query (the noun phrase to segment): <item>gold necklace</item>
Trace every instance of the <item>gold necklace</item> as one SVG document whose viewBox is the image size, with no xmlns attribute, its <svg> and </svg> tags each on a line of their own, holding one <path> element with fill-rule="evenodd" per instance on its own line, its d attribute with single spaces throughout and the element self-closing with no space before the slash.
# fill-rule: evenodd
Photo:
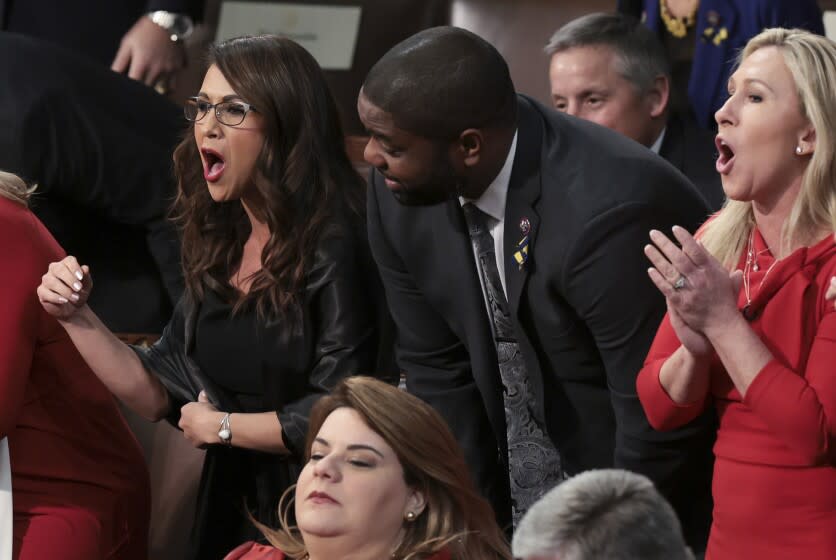
<svg viewBox="0 0 836 560">
<path fill-rule="evenodd" d="M 754 227 L 750 234 L 748 243 L 746 260 L 744 265 L 743 276 L 743 286 L 746 299 L 746 303 L 742 311 L 745 318 L 750 321 L 755 318 L 755 314 L 751 310 L 751 288 L 750 275 L 752 270 L 757 272 L 759 269 L 757 262 L 757 257 L 761 254 L 768 251 L 768 248 L 755 253 L 754 248 Z M 778 262 L 776 257 L 770 266 L 769 266 L 759 284 L 758 289 L 762 287 L 769 273 Z"/>
<path fill-rule="evenodd" d="M 668 31 L 676 38 L 684 38 L 687 34 L 688 28 L 694 25 L 697 11 L 699 5 L 699 1 L 695 2 L 693 9 L 691 13 L 682 18 L 672 16 L 669 11 L 665 0 L 659 0 L 660 8 L 660 16 Z"/>
</svg>

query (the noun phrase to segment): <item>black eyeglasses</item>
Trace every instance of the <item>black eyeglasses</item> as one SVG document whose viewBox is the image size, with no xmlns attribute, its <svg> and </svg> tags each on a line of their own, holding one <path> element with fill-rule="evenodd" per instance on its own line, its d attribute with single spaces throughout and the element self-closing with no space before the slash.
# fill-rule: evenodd
<svg viewBox="0 0 836 560">
<path fill-rule="evenodd" d="M 229 126 L 237 126 L 241 124 L 250 111 L 258 111 L 255 107 L 248 103 L 240 101 L 228 101 L 212 104 L 206 100 L 199 97 L 191 97 L 186 99 L 184 107 L 184 115 L 187 120 L 193 122 L 199 121 L 205 117 L 209 110 L 214 109 L 215 115 L 218 121 L 223 124 Z"/>
</svg>

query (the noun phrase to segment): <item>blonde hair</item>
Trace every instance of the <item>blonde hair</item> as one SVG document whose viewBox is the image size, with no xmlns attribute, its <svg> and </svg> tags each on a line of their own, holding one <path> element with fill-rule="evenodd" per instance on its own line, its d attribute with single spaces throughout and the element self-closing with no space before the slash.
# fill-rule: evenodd
<svg viewBox="0 0 836 560">
<path fill-rule="evenodd" d="M 836 88 L 832 87 L 829 78 L 836 75 L 836 43 L 824 37 L 799 29 L 774 28 L 765 30 L 750 40 L 738 58 L 738 65 L 755 51 L 767 47 L 777 47 L 794 79 L 799 99 L 799 110 L 815 129 L 816 147 L 802 177 L 800 192 L 782 229 L 781 242 L 781 255 L 801 246 L 811 244 L 822 231 L 836 231 L 836 140 L 833 135 L 836 130 Z M 723 209 L 701 231 L 701 240 L 706 249 L 731 270 L 736 267 L 755 223 L 751 202 L 728 200 Z"/>
<path fill-rule="evenodd" d="M 1 196 L 27 207 L 27 201 L 35 187 L 30 188 L 21 178 L 14 174 L 0 170 L 0 196 Z"/>
<path fill-rule="evenodd" d="M 502 532 L 497 525 L 492 508 L 479 494 L 472 482 L 463 454 L 447 425 L 437 412 L 418 398 L 376 379 L 358 376 L 344 380 L 327 396 L 317 402 L 311 413 L 304 457 L 309 458 L 313 441 L 326 418 L 336 409 L 346 407 L 356 411 L 370 428 L 380 435 L 394 451 L 403 467 L 406 484 L 423 492 L 426 500 L 425 510 L 412 522 L 404 522 L 405 535 L 392 556 L 399 560 L 417 560 L 427 558 L 446 549 L 455 560 L 511 560 L 511 554 Z M 272 530 L 256 523 L 270 542 L 292 558 L 305 558 L 307 553 L 298 528 L 290 525 L 288 518 L 295 488 L 291 487 L 283 496 L 279 503 L 280 530 Z"/>
</svg>

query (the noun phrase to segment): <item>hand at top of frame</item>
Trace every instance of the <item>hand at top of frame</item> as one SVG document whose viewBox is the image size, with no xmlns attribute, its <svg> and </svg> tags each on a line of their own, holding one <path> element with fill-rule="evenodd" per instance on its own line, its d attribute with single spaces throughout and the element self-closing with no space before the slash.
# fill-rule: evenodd
<svg viewBox="0 0 836 560">
<path fill-rule="evenodd" d="M 75 257 L 69 256 L 58 262 L 54 262 L 49 265 L 47 273 L 42 276 L 42 281 L 37 290 L 38 297 L 43 307 L 49 314 L 58 319 L 68 319 L 86 304 L 93 286 L 92 277 L 88 266 L 79 264 Z"/>
<path fill-rule="evenodd" d="M 116 73 L 127 73 L 129 78 L 142 82 L 149 86 L 155 86 L 160 82 L 165 84 L 166 88 L 172 87 L 172 78 L 174 73 L 185 66 L 185 53 L 182 45 L 171 40 L 170 33 L 152 21 L 148 17 L 142 16 L 124 36 L 111 67 Z"/>
</svg>

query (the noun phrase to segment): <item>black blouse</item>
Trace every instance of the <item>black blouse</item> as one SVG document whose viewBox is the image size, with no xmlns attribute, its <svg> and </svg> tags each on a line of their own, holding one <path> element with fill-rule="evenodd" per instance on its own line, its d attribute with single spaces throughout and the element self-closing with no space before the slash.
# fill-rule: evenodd
<svg viewBox="0 0 836 560">
<path fill-rule="evenodd" d="M 208 292 L 201 303 L 182 298 L 160 340 L 149 348 L 134 348 L 146 368 L 157 376 L 169 392 L 171 410 L 168 420 L 177 426 L 180 408 L 204 390 L 213 404 L 221 411 L 246 413 L 275 411 L 282 428 L 282 437 L 291 454 L 282 456 L 235 447 L 235 425 L 232 421 L 232 447 L 209 445 L 202 473 L 189 555 L 193 559 L 221 558 L 240 543 L 260 537 L 245 512 L 268 525 L 277 526 L 276 509 L 281 494 L 296 481 L 300 468 L 310 409 L 314 402 L 345 376 L 357 374 L 392 376 L 394 362 L 386 333 L 381 331 L 379 322 L 388 318 L 379 282 L 364 235 L 345 221 L 322 239 L 306 275 L 301 324 L 290 328 L 288 322 L 277 320 L 260 325 L 253 310 L 230 318 L 228 304 Z"/>
<path fill-rule="evenodd" d="M 194 358 L 199 368 L 222 388 L 232 393 L 255 396 L 265 393 L 260 373 L 263 369 L 276 370 L 281 366 L 282 353 L 276 348 L 279 337 L 272 333 L 278 326 L 269 326 L 260 320 L 252 306 L 233 314 L 234 304 L 225 301 L 215 291 L 207 290 L 197 317 Z"/>
</svg>

